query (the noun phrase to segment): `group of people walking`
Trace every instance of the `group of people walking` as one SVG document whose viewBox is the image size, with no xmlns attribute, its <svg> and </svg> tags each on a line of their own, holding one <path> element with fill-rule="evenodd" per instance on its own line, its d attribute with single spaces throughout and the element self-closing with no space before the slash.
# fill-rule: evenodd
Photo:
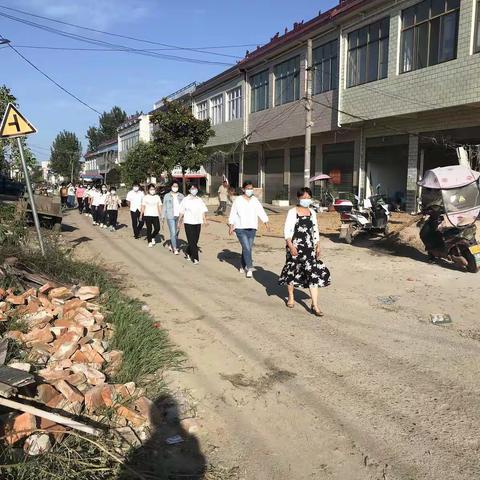
<svg viewBox="0 0 480 480">
<path fill-rule="evenodd" d="M 186 196 L 181 193 L 177 182 L 173 182 L 169 192 L 161 199 L 154 184 L 149 184 L 144 192 L 139 183 L 134 183 L 127 195 L 126 200 L 130 213 L 134 238 L 138 240 L 145 225 L 148 248 L 154 247 L 162 224 L 167 223 L 170 237 L 169 249 L 174 255 L 179 255 L 179 230 L 184 226 L 187 245 L 184 251 L 185 257 L 195 265 L 199 265 L 199 249 L 198 244 L 201 233 L 202 225 L 208 225 L 206 214 L 209 210 L 199 194 L 197 186 L 191 185 Z M 320 237 L 316 212 L 312 207 L 312 191 L 308 188 L 302 188 L 297 193 L 297 205 L 288 212 L 284 227 L 284 235 L 286 243 L 286 262 L 279 277 L 279 284 L 287 286 L 288 298 L 285 305 L 289 308 L 295 308 L 294 289 L 299 288 L 309 289 L 311 297 L 311 313 L 318 317 L 323 315 L 318 304 L 318 289 L 330 285 L 330 272 L 320 259 Z M 248 278 L 253 278 L 253 245 L 261 221 L 269 231 L 269 219 L 261 202 L 255 197 L 253 183 L 246 180 L 242 186 L 242 193 L 233 200 L 228 220 L 229 235 L 236 235 L 242 250 L 239 271 Z M 75 192 L 80 212 L 92 217 L 93 224 L 105 228 L 116 229 L 121 201 L 113 186 L 109 190 L 105 184 L 100 186 L 77 186 Z M 226 210 L 228 183 L 224 182 L 218 191 L 221 202 L 216 214 L 224 214 Z"/>
</svg>

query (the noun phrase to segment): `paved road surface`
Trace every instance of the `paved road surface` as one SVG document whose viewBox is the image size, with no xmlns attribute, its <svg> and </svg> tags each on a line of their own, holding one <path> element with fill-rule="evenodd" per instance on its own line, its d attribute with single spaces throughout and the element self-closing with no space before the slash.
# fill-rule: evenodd
<svg viewBox="0 0 480 480">
<path fill-rule="evenodd" d="M 131 292 L 146 301 L 180 347 L 187 353 L 193 369 L 175 376 L 192 393 L 202 425 L 200 436 L 202 449 L 227 465 L 240 465 L 240 477 L 251 480 L 360 479 L 456 480 L 480 478 L 480 378 L 479 276 L 424 263 L 420 258 L 393 256 L 386 252 L 323 240 L 324 260 L 332 271 L 333 286 L 321 291 L 321 305 L 327 316 L 320 320 L 310 315 L 300 303 L 291 311 L 283 305 L 284 290 L 276 285 L 284 259 L 283 240 L 261 237 L 256 242 L 254 279 L 247 280 L 236 271 L 239 247 L 235 239 L 226 235 L 225 227 L 213 222 L 201 235 L 201 264 L 196 267 L 159 245 L 150 250 L 144 241 L 132 239 L 129 227 L 113 233 L 93 227 L 87 219 L 72 211 L 64 221 L 77 229 L 64 234 L 82 256 L 102 259 L 127 275 Z M 430 324 L 429 313 L 449 312 L 454 324 L 441 327 Z M 128 220 L 124 210 L 120 218 Z M 307 297 L 299 292 L 299 301 Z"/>
</svg>

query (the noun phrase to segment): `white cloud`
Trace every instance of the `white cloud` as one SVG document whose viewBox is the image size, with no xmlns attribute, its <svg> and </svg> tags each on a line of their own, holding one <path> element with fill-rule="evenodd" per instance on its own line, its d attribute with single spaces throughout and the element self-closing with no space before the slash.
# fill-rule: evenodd
<svg viewBox="0 0 480 480">
<path fill-rule="evenodd" d="M 147 5 L 138 0 L 39 0 L 21 0 L 19 8 L 27 10 L 34 13 L 60 20 L 83 25 L 98 29 L 107 29 L 115 26 L 119 24 L 131 23 L 147 17 L 148 13 Z"/>
</svg>

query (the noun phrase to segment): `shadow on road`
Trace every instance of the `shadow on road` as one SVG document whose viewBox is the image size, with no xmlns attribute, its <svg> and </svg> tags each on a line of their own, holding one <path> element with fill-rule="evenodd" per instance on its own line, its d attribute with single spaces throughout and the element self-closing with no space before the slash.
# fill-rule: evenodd
<svg viewBox="0 0 480 480">
<path fill-rule="evenodd" d="M 79 237 L 70 241 L 70 244 L 75 248 L 82 244 L 87 242 L 92 241 L 92 238 L 86 236 L 83 236 Z"/>
<path fill-rule="evenodd" d="M 182 415 L 177 401 L 170 395 L 166 395 L 157 399 L 152 410 L 151 420 L 153 432 L 149 440 L 139 447 L 133 447 L 116 480 L 131 480 L 139 478 L 165 480 L 182 479 L 201 480 L 205 478 L 207 467 L 207 461 L 200 448 L 199 441 L 195 436 L 188 433 L 182 426 L 180 422 Z M 167 439 L 174 440 L 176 436 L 180 442 L 169 445 Z"/>
</svg>

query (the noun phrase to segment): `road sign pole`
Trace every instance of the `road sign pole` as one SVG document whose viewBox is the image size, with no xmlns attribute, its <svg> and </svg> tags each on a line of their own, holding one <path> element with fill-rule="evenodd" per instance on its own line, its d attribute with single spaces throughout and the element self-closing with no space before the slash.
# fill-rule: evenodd
<svg viewBox="0 0 480 480">
<path fill-rule="evenodd" d="M 24 155 L 23 147 L 21 137 L 17 137 L 17 142 L 19 150 L 27 188 L 30 203 L 35 226 L 37 232 L 38 238 L 39 243 L 42 256 L 45 256 L 45 250 L 42 237 L 39 220 L 34 200 L 34 197 L 30 181 L 29 174 L 27 166 Z"/>
</svg>

